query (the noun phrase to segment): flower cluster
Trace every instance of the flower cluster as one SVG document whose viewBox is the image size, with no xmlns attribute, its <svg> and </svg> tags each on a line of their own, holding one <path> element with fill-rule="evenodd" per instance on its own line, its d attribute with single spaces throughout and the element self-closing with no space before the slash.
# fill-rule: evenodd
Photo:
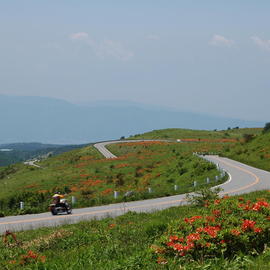
<svg viewBox="0 0 270 270">
<path fill-rule="evenodd" d="M 24 266 L 29 264 L 41 262 L 39 263 L 45 263 L 46 259 L 46 256 L 41 255 L 31 250 L 30 250 L 26 253 L 28 254 L 21 255 L 19 259 L 17 260 L 10 260 L 8 264 L 17 265 L 17 267 Z"/>
<path fill-rule="evenodd" d="M 23 265 L 34 262 L 38 262 L 39 261 L 44 263 L 46 259 L 46 257 L 44 256 L 40 256 L 40 255 L 36 253 L 31 250 L 30 249 L 26 255 L 22 255 L 21 258 L 20 264 Z"/>
<path fill-rule="evenodd" d="M 189 217 L 178 220 L 172 222 L 168 230 L 158 242 L 158 245 L 154 245 L 154 250 L 159 258 L 180 257 L 191 257 L 196 260 L 197 259 L 213 257 L 222 255 L 226 257 L 231 257 L 238 253 L 242 253 L 249 254 L 255 251 L 262 252 L 266 243 L 270 243 L 270 204 L 264 199 L 258 199 L 254 202 L 246 201 L 242 198 L 236 199 L 227 196 L 221 199 L 206 203 L 204 208 L 198 210 L 200 215 Z"/>
</svg>

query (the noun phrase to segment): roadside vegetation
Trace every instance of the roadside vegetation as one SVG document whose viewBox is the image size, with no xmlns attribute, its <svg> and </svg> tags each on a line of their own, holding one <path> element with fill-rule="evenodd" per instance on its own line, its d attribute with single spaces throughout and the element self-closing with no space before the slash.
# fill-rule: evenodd
<svg viewBox="0 0 270 270">
<path fill-rule="evenodd" d="M 270 195 L 269 191 L 261 191 L 239 196 L 207 200 L 204 206 L 193 205 L 176 207 L 148 214 L 131 212 L 113 219 L 109 218 L 99 221 L 82 222 L 74 225 L 66 225 L 54 228 L 45 228 L 17 233 L 10 233 L 3 235 L 3 240 L 0 244 L 0 269 L 48 269 L 52 270 L 61 269 L 111 269 L 115 270 L 132 269 L 183 269 L 187 270 L 200 269 L 220 270 L 227 269 L 231 270 L 245 269 L 249 270 L 270 269 L 269 261 L 270 251 L 269 247 L 270 241 L 269 231 L 270 227 Z"/>
</svg>

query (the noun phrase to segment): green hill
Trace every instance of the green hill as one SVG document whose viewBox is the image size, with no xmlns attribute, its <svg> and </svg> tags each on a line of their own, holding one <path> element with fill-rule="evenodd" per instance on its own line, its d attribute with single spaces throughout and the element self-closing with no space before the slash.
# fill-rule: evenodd
<svg viewBox="0 0 270 270">
<path fill-rule="evenodd" d="M 225 148 L 224 154 L 228 157 L 250 165 L 256 167 L 266 170 L 270 171 L 270 132 L 253 137 L 251 136 L 246 136 L 247 141 L 243 140 L 242 142 L 237 144 L 232 148 L 229 147 Z"/>
<path fill-rule="evenodd" d="M 226 139 L 230 138 L 235 139 L 241 139 L 243 135 L 247 133 L 256 135 L 261 133 L 262 128 L 240 128 L 236 127 L 234 128 L 230 128 L 227 130 L 217 130 L 213 131 L 207 130 L 203 130 L 181 129 L 167 129 L 155 130 L 142 134 L 138 134 L 130 137 L 130 139 L 187 139 L 191 138 L 202 139 Z"/>
<path fill-rule="evenodd" d="M 233 144 L 237 141 L 225 143 L 216 140 L 212 141 L 211 137 L 222 139 L 226 132 L 204 131 L 174 129 L 164 131 L 171 133 L 171 138 L 175 134 L 186 134 L 185 138 L 200 138 L 204 132 L 204 137 L 209 139 L 192 144 L 188 143 L 151 143 L 137 144 L 111 145 L 110 149 L 119 157 L 113 160 L 105 160 L 98 151 L 90 145 L 82 148 L 49 158 L 39 163 L 40 168 L 17 163 L 7 167 L 0 168 L 0 209 L 5 215 L 19 213 L 18 208 L 19 201 L 25 201 L 27 208 L 23 211 L 27 213 L 46 211 L 52 192 L 59 191 L 66 193 L 68 198 L 74 195 L 77 199 L 77 207 L 97 205 L 126 200 L 135 200 L 183 193 L 193 190 L 193 181 L 197 182 L 196 189 L 205 184 L 207 177 L 214 178 L 218 173 L 216 169 L 192 154 L 193 152 L 208 151 L 221 151 L 224 144 Z M 114 191 L 119 191 L 119 197 L 114 199 Z M 132 196 L 124 196 L 128 191 L 132 191 Z M 178 185 L 178 190 L 174 191 L 174 185 Z M 150 187 L 152 192 L 148 193 Z M 234 132 L 239 133 L 239 129 Z M 212 181 L 211 185 L 216 184 Z"/>
</svg>

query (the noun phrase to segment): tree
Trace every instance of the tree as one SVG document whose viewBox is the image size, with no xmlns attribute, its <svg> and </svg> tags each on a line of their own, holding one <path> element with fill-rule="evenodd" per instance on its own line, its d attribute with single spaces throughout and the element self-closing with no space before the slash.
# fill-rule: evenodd
<svg viewBox="0 0 270 270">
<path fill-rule="evenodd" d="M 244 143 L 247 143 L 251 141 L 254 137 L 254 135 L 252 134 L 243 134 L 243 137 Z"/>
<path fill-rule="evenodd" d="M 267 124 L 266 122 L 264 129 L 263 128 L 263 133 L 266 133 L 270 131 L 270 122 L 268 122 Z"/>
</svg>

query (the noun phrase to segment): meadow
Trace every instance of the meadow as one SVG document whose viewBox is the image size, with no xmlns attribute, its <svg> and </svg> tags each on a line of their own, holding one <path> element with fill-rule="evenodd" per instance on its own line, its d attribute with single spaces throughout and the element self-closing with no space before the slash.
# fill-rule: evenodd
<svg viewBox="0 0 270 270">
<path fill-rule="evenodd" d="M 82 222 L 75 225 L 65 225 L 55 228 L 45 228 L 17 233 L 12 235 L 4 235 L 3 240 L 0 244 L 0 269 L 48 269 L 52 270 L 61 269 L 111 269 L 115 270 L 134 269 L 207 269 L 212 270 L 231 269 L 242 269 L 253 270 L 269 269 L 270 265 L 269 261 L 270 253 L 269 245 L 270 239 L 269 231 L 270 227 L 269 215 L 270 192 L 262 191 L 234 197 L 225 197 L 219 200 L 207 201 L 205 205 L 201 207 L 194 205 L 175 207 L 149 214 L 129 212 L 124 215 L 113 219 L 109 218 L 99 221 Z"/>
<path fill-rule="evenodd" d="M 77 200 L 75 207 L 91 206 L 123 201 L 137 200 L 185 193 L 206 186 L 216 185 L 226 180 L 226 176 L 216 182 L 214 177 L 221 174 L 214 165 L 207 162 L 194 155 L 193 152 L 204 151 L 218 151 L 222 148 L 224 143 L 215 142 L 210 144 L 206 141 L 192 144 L 188 142 L 182 143 L 149 142 L 139 143 L 114 144 L 109 147 L 118 157 L 114 159 L 105 159 L 92 145 L 49 158 L 39 163 L 40 168 L 18 163 L 1 169 L 0 174 L 0 211 L 3 215 L 33 213 L 47 211 L 50 199 L 54 192 L 59 191 L 65 194 L 69 200 L 73 195 Z M 19 210 L 19 201 L 25 201 L 25 209 Z M 119 193 L 118 197 L 114 199 L 114 191 Z M 208 177 L 211 183 L 205 182 Z"/>
<path fill-rule="evenodd" d="M 222 143 L 222 139 L 231 139 L 232 142 L 241 140 L 244 134 L 249 134 L 258 135 L 262 133 L 262 128 L 237 128 L 239 127 L 230 128 L 229 126 L 227 130 L 212 130 L 214 131 L 206 130 L 199 130 L 185 129 L 173 128 L 167 129 L 155 130 L 141 134 L 137 134 L 129 138 L 132 139 L 187 139 L 194 139 L 198 140 L 207 139 L 205 140 L 212 143 L 215 139 Z"/>
</svg>

